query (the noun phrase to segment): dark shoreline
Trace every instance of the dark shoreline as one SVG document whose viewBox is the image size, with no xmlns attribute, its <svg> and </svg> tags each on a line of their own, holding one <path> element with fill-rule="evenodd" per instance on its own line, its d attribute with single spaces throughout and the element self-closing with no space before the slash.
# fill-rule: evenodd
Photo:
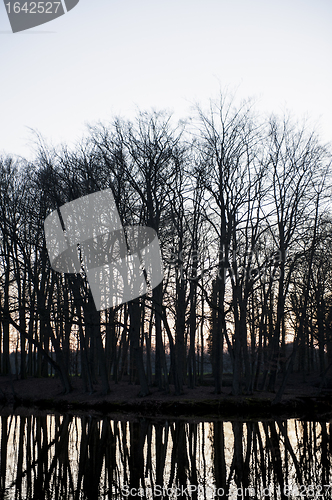
<svg viewBox="0 0 332 500">
<path fill-rule="evenodd" d="M 271 401 L 252 397 L 242 397 L 232 401 L 231 397 L 198 401 L 194 401 L 187 399 L 180 401 L 171 401 L 163 402 L 159 400 L 153 400 L 137 402 L 110 401 L 88 402 L 70 402 L 65 400 L 17 398 L 13 401 L 0 399 L 0 403 L 5 407 L 14 409 L 21 407 L 29 409 L 33 408 L 44 411 L 64 413 L 69 412 L 95 412 L 103 414 L 111 414 L 115 413 L 128 414 L 144 417 L 169 417 L 224 418 L 240 418 L 245 420 L 256 419 L 301 418 L 312 421 L 327 421 L 332 420 L 332 403 L 330 397 L 324 396 L 315 398 L 300 397 L 273 405 Z"/>
<path fill-rule="evenodd" d="M 203 386 L 192 389 L 185 388 L 184 394 L 179 396 L 171 392 L 167 394 L 159 391 L 155 388 L 151 388 L 151 394 L 144 397 L 139 397 L 139 386 L 122 382 L 118 384 L 111 384 L 111 393 L 103 397 L 100 385 L 96 384 L 94 393 L 90 394 L 84 392 L 82 379 L 72 378 L 73 390 L 70 394 L 63 394 L 59 379 L 44 379 L 12 380 L 8 377 L 0 377 L 0 412 L 2 407 L 15 409 L 19 407 L 34 408 L 45 411 L 67 412 L 90 411 L 106 414 L 112 413 L 131 414 L 142 416 L 149 416 L 215 418 L 239 418 L 243 419 L 262 418 L 303 418 L 311 420 L 332 420 L 332 393 L 329 389 L 321 392 L 314 385 L 314 380 L 309 384 L 301 384 L 295 380 L 292 386 L 286 392 L 281 402 L 273 405 L 274 393 L 256 392 L 252 395 L 231 396 L 229 387 L 223 388 L 223 393 L 219 395 L 214 394 L 212 386 Z"/>
</svg>

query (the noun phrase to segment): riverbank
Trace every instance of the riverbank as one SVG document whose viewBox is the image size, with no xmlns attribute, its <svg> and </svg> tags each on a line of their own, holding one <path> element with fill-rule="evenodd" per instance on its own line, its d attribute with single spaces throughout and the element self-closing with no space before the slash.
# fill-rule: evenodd
<svg viewBox="0 0 332 500">
<path fill-rule="evenodd" d="M 8 377 L 0 377 L 0 404 L 4 406 L 37 408 L 52 411 L 87 411 L 91 410 L 103 413 L 132 413 L 151 416 L 163 415 L 168 416 L 191 416 L 204 417 L 215 416 L 231 418 L 235 416 L 247 419 L 254 418 L 295 417 L 316 420 L 322 419 L 327 420 L 332 419 L 332 389 L 319 390 L 319 377 L 315 375 L 309 375 L 304 383 L 299 375 L 293 375 L 280 404 L 273 405 L 275 394 L 268 392 L 256 392 L 251 395 L 231 396 L 231 387 L 224 387 L 221 394 L 215 394 L 212 386 L 199 386 L 194 389 L 184 388 L 184 394 L 176 396 L 172 387 L 169 394 L 150 387 L 150 394 L 144 397 L 139 397 L 139 385 L 129 385 L 126 381 L 117 384 L 111 383 L 111 392 L 107 395 L 102 395 L 100 383 L 94 385 L 94 392 L 90 394 L 84 392 L 83 381 L 76 376 L 71 379 L 73 390 L 68 394 L 63 394 L 60 380 L 55 378 L 46 379 L 30 378 L 23 380 L 12 380 Z"/>
</svg>

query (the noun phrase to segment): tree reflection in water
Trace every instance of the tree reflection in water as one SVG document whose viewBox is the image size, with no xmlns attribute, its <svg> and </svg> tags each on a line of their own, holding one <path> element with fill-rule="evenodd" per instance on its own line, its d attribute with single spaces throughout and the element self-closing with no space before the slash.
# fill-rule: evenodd
<svg viewBox="0 0 332 500">
<path fill-rule="evenodd" d="M 208 499 L 225 498 L 248 498 L 263 499 L 310 498 L 329 499 L 332 492 L 327 485 L 331 482 L 331 423 L 290 420 L 282 420 L 258 422 L 226 421 L 217 420 L 210 422 L 188 422 L 181 420 L 155 420 L 144 418 L 127 421 L 95 416 L 77 416 L 66 415 L 23 416 L 16 415 L 0 417 L 1 432 L 0 499 L 71 499 L 176 498 Z"/>
</svg>

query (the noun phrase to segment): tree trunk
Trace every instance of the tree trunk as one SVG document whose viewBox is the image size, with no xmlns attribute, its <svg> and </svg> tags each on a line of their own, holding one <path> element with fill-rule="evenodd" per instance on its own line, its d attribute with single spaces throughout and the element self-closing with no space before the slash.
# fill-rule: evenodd
<svg viewBox="0 0 332 500">
<path fill-rule="evenodd" d="M 136 367 L 140 383 L 140 395 L 145 396 L 149 394 L 149 390 L 148 386 L 147 379 L 144 367 L 142 347 L 140 344 L 141 316 L 141 306 L 138 298 L 129 302 L 128 306 L 130 318 L 129 336 L 130 340 L 130 344 L 132 348 Z"/>
</svg>

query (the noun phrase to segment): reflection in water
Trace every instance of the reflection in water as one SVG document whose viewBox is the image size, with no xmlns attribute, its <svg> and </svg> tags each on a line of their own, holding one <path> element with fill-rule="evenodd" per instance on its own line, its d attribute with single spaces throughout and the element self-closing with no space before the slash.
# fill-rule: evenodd
<svg viewBox="0 0 332 500">
<path fill-rule="evenodd" d="M 179 420 L 153 420 L 142 418 L 133 421 L 113 420 L 107 417 L 65 415 L 57 415 L 0 417 L 1 436 L 0 499 L 75 499 L 172 498 L 210 499 L 225 498 L 235 499 L 244 498 L 261 499 L 312 498 L 327 499 L 332 497 L 331 458 L 331 423 L 288 420 L 266 421 L 262 422 L 220 421 L 192 423 Z"/>
</svg>

